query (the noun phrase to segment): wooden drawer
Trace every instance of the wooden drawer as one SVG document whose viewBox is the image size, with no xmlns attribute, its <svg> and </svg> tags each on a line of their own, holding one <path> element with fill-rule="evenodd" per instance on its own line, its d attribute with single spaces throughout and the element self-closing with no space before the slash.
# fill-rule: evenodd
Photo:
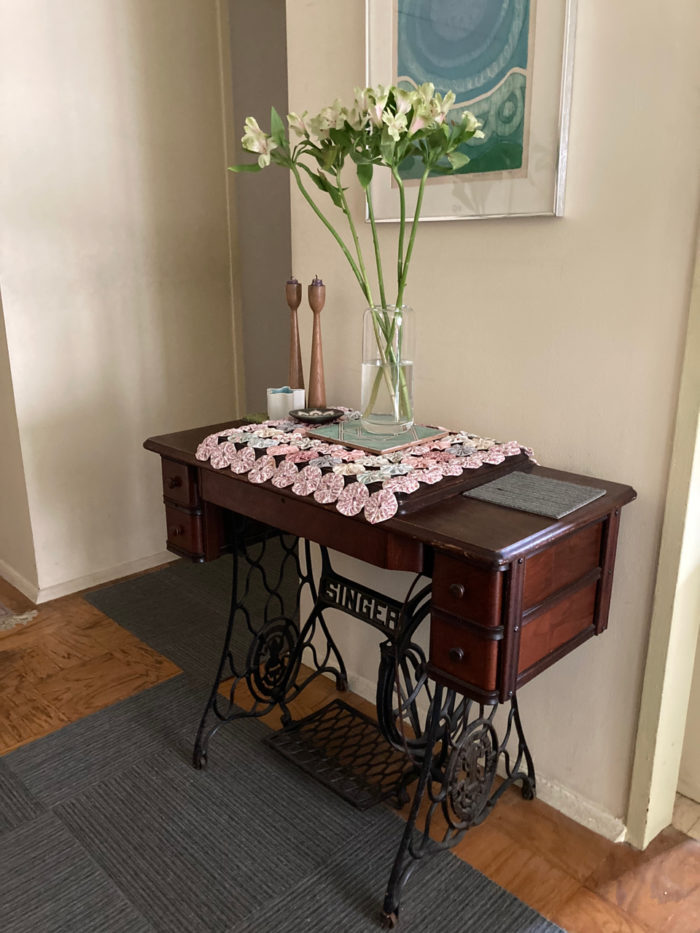
<svg viewBox="0 0 700 933">
<path fill-rule="evenodd" d="M 196 480 L 196 471 L 185 464 L 163 458 L 162 463 L 163 490 L 164 498 L 168 500 L 184 506 L 197 507 L 199 502 Z"/>
<path fill-rule="evenodd" d="M 501 624 L 501 616 L 503 573 L 483 569 L 458 558 L 439 554 L 436 555 L 432 581 L 432 604 L 435 608 L 452 614 L 456 616 L 489 626 L 497 626 Z"/>
<path fill-rule="evenodd" d="M 434 678 L 454 687 L 454 680 L 464 688 L 464 692 L 477 698 L 493 701 L 493 697 L 483 694 L 494 694 L 498 686 L 499 660 L 501 646 L 500 633 L 484 628 L 480 630 L 475 626 L 468 626 L 456 619 L 434 612 L 431 616 L 430 651 L 429 671 Z M 447 675 L 446 679 L 440 675 Z"/>
<path fill-rule="evenodd" d="M 193 512 L 166 504 L 167 542 L 168 549 L 180 554 L 201 559 L 204 555 L 204 540 L 202 515 L 198 512 Z"/>
<path fill-rule="evenodd" d="M 568 642 L 588 634 L 593 635 L 598 582 L 593 582 L 555 603 L 551 608 L 534 617 L 523 625 L 520 642 L 520 649 L 518 663 L 518 675 L 522 674 L 565 646 Z"/>
<path fill-rule="evenodd" d="M 526 560 L 523 593 L 523 608 L 526 610 L 537 605 L 553 594 L 575 582 L 600 565 L 603 521 L 583 528 Z"/>
</svg>

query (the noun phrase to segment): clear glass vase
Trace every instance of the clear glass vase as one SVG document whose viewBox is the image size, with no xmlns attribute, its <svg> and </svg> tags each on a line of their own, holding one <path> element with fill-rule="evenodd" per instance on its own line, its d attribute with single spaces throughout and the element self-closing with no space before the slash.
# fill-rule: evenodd
<svg viewBox="0 0 700 933">
<path fill-rule="evenodd" d="M 375 306 L 365 309 L 363 323 L 363 339 L 361 405 L 362 426 L 370 433 L 392 435 L 408 430 L 414 423 L 413 386 L 413 376 L 415 333 L 414 310 L 404 305 L 400 308 Z"/>
</svg>

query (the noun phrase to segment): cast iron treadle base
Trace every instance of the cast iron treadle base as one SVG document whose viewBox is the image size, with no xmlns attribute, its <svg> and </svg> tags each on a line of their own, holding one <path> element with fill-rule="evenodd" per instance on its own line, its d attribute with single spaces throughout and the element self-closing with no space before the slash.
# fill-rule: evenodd
<svg viewBox="0 0 700 933">
<path fill-rule="evenodd" d="M 265 738 L 264 742 L 359 809 L 364 811 L 379 802 L 392 797 L 394 805 L 401 806 L 409 800 L 405 787 L 417 773 L 416 768 L 407 757 L 389 746 L 372 719 L 340 700 L 335 700 L 320 710 Z"/>
</svg>

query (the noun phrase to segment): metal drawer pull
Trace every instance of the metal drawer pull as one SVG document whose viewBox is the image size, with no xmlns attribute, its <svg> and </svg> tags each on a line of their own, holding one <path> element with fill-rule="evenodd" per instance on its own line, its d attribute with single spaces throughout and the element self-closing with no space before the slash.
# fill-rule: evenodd
<svg viewBox="0 0 700 933">
<path fill-rule="evenodd" d="M 464 651 L 461 647 L 452 647 L 448 652 L 450 660 L 456 663 L 462 662 L 465 656 Z"/>
<path fill-rule="evenodd" d="M 176 537 L 182 535 L 185 531 L 184 527 L 180 525 L 181 526 L 176 526 L 170 530 L 170 537 Z"/>
<path fill-rule="evenodd" d="M 173 476 L 168 479 L 168 489 L 174 489 L 182 486 L 182 478 L 178 476 Z"/>
<path fill-rule="evenodd" d="M 453 597 L 458 599 L 462 598 L 465 594 L 465 586 L 460 583 L 453 583 L 449 585 L 449 592 Z"/>
</svg>

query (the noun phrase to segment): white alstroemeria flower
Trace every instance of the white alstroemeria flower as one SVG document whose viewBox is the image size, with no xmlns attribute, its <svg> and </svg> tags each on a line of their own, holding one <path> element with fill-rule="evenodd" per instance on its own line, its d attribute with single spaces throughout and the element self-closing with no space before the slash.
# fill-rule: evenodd
<svg viewBox="0 0 700 933">
<path fill-rule="evenodd" d="M 395 93 L 396 105 L 397 109 L 396 110 L 397 115 L 406 114 L 413 107 L 417 94 L 413 91 L 409 91 L 402 89 L 398 89 Z"/>
<path fill-rule="evenodd" d="M 452 91 L 448 91 L 444 98 L 438 93 L 431 99 L 430 104 L 431 113 L 432 117 L 437 124 L 441 124 L 445 121 L 447 114 L 455 100 L 455 96 Z"/>
<path fill-rule="evenodd" d="M 308 124 L 313 134 L 320 139 L 328 139 L 330 129 L 342 129 L 345 121 L 345 111 L 339 99 L 336 99 L 332 105 L 325 107 L 316 117 L 309 119 Z"/>
<path fill-rule="evenodd" d="M 355 105 L 349 110 L 345 110 L 344 116 L 346 121 L 354 130 L 359 131 L 364 130 L 369 120 L 369 113 L 365 110 L 361 110 Z"/>
<path fill-rule="evenodd" d="M 484 133 L 478 128 L 482 125 L 476 118 L 472 112 L 466 109 L 462 114 L 462 119 L 465 123 L 467 129 L 475 134 L 473 138 L 484 138 Z"/>
<path fill-rule="evenodd" d="M 384 110 L 388 99 L 388 90 L 379 84 L 376 89 L 368 89 L 370 98 L 369 113 L 371 121 L 375 126 L 380 127 L 382 126 Z"/>
<path fill-rule="evenodd" d="M 364 112 L 365 113 L 369 110 L 370 104 L 370 96 L 371 88 L 364 88 L 354 87 L 355 101 L 355 106 L 360 113 Z"/>
<path fill-rule="evenodd" d="M 245 132 L 241 140 L 242 145 L 245 150 L 255 153 L 259 153 L 258 163 L 262 169 L 270 164 L 270 155 L 271 151 L 277 148 L 277 143 L 260 128 L 254 117 L 248 117 L 245 122 L 244 128 Z"/>
<path fill-rule="evenodd" d="M 292 130 L 299 136 L 309 137 L 310 133 L 307 119 L 308 115 L 308 111 L 305 110 L 301 116 L 294 112 L 288 114 L 287 119 L 290 130 Z"/>
<path fill-rule="evenodd" d="M 430 82 L 426 82 L 416 89 L 416 94 L 418 99 L 425 105 L 429 105 L 431 100 L 434 96 L 435 92 L 435 88 L 434 84 Z"/>
<path fill-rule="evenodd" d="M 382 117 L 382 122 L 387 126 L 389 134 L 397 143 L 402 133 L 406 131 L 407 127 L 407 119 L 405 114 L 392 114 L 389 110 L 384 110 Z"/>
<path fill-rule="evenodd" d="M 414 103 L 414 113 L 408 133 L 411 137 L 417 132 L 432 123 L 434 120 L 429 101 L 425 102 L 420 96 Z"/>
</svg>

